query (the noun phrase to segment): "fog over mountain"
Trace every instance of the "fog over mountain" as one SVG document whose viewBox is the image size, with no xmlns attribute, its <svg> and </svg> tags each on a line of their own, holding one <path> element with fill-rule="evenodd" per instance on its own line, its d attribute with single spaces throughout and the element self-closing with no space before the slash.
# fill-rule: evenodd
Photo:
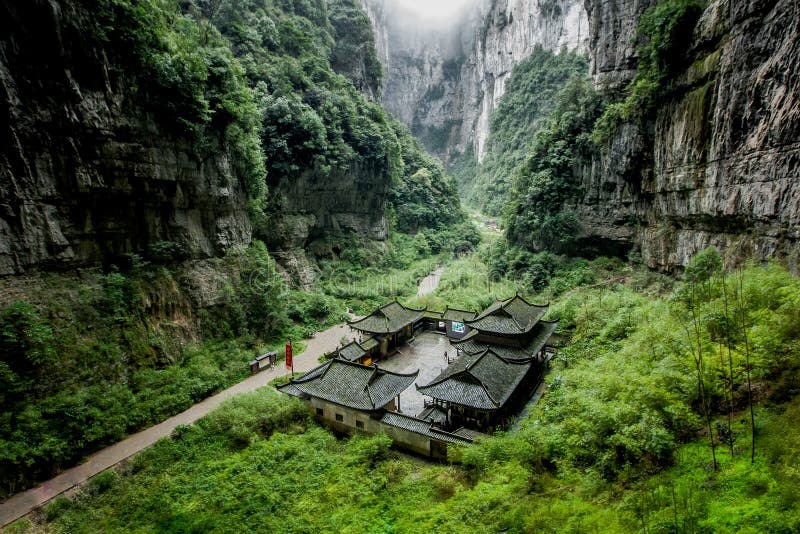
<svg viewBox="0 0 800 534">
<path fill-rule="evenodd" d="M 468 10 L 478 8 L 481 3 L 480 0 L 442 0 L 433 2 L 428 0 L 395 0 L 389 3 L 394 5 L 396 10 L 400 13 L 405 13 L 422 18 L 421 22 L 426 22 L 438 25 L 446 25 L 454 19 Z M 486 1 L 482 4 L 489 4 Z"/>
</svg>

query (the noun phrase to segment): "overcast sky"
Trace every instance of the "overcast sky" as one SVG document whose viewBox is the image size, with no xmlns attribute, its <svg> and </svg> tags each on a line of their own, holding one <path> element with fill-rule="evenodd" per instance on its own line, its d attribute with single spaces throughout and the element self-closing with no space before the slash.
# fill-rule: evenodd
<svg viewBox="0 0 800 534">
<path fill-rule="evenodd" d="M 394 3 L 418 15 L 423 17 L 429 21 L 435 19 L 445 19 L 466 8 L 467 4 L 472 4 L 475 0 L 389 0 L 391 4 Z"/>
</svg>

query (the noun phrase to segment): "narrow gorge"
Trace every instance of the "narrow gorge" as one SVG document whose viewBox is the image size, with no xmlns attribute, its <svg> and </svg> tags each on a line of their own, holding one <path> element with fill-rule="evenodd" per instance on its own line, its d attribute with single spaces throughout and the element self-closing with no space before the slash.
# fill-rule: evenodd
<svg viewBox="0 0 800 534">
<path fill-rule="evenodd" d="M 0 531 L 11 533 L 351 532 L 356 533 L 629 532 L 800 532 L 800 104 L 800 2 L 793 0 L 14 0 L 0 3 Z"/>
<path fill-rule="evenodd" d="M 427 23 L 418 21 L 413 12 L 401 8 L 386 0 L 361 0 L 373 25 L 378 56 L 385 70 L 382 95 L 384 107 L 411 128 L 412 133 L 421 139 L 427 148 L 448 163 L 468 152 L 479 161 L 484 158 L 489 130 L 489 117 L 503 95 L 506 82 L 515 66 L 531 54 L 538 47 L 552 51 L 567 50 L 585 52 L 588 44 L 589 28 L 585 12 L 577 0 L 497 0 L 467 3 L 467 8 L 453 15 L 450 20 Z"/>
<path fill-rule="evenodd" d="M 566 202 L 580 224 L 572 252 L 582 255 L 634 255 L 651 268 L 667 271 L 683 268 L 695 253 L 712 244 L 734 260 L 745 258 L 785 257 L 797 270 L 800 202 L 797 175 L 800 104 L 797 97 L 800 87 L 794 60 L 799 47 L 797 6 L 789 1 L 747 2 L 743 0 L 718 0 L 698 8 L 687 34 L 668 36 L 664 51 L 676 55 L 654 106 L 635 119 L 623 120 L 610 135 L 581 154 L 572 169 L 581 192 Z M 451 167 L 468 160 L 461 187 L 470 190 L 487 153 L 490 118 L 502 100 L 506 83 L 515 69 L 538 48 L 555 52 L 572 51 L 590 56 L 589 76 L 595 91 L 608 103 L 624 100 L 638 74 L 641 17 L 658 2 L 625 1 L 497 1 L 478 3 L 439 30 L 412 23 L 413 14 L 393 11 L 386 2 L 363 0 L 375 30 L 379 56 L 387 73 L 383 86 L 383 103 Z M 493 188 L 490 181 L 471 194 L 471 202 L 479 208 Z M 508 176 L 493 176 L 492 181 L 513 180 Z M 534 103 L 538 95 L 526 95 Z"/>
</svg>

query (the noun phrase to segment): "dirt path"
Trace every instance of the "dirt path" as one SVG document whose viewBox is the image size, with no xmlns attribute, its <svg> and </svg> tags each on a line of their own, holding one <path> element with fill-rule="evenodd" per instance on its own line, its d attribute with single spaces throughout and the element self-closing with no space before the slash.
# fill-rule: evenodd
<svg viewBox="0 0 800 534">
<path fill-rule="evenodd" d="M 202 401 L 183 412 L 147 429 L 132 435 L 127 438 L 92 455 L 82 464 L 70 469 L 32 489 L 16 494 L 0 504 L 0 528 L 29 513 L 35 508 L 78 485 L 140 451 L 152 445 L 161 438 L 169 436 L 176 426 L 190 424 L 201 418 L 220 405 L 225 399 L 240 393 L 252 391 L 266 385 L 274 378 L 288 374 L 285 366 L 281 364 L 272 370 L 266 369 L 219 393 Z M 298 372 L 307 371 L 318 365 L 318 359 L 322 354 L 334 350 L 343 336 L 350 336 L 350 328 L 346 325 L 338 325 L 318 333 L 307 341 L 306 350 L 294 358 L 294 370 Z"/>
<path fill-rule="evenodd" d="M 434 292 L 438 286 L 443 272 L 444 272 L 444 267 L 439 267 L 422 279 L 418 287 L 417 296 L 423 296 Z"/>
</svg>

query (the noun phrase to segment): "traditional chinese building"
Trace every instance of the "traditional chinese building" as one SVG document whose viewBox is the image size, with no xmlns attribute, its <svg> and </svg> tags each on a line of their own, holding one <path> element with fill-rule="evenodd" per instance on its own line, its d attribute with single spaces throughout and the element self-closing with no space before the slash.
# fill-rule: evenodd
<svg viewBox="0 0 800 534">
<path fill-rule="evenodd" d="M 503 301 L 498 301 L 474 319 L 464 321 L 471 330 L 460 340 L 452 342 L 458 353 L 458 358 L 429 383 L 418 387 L 419 391 L 433 399 L 432 408 L 440 421 L 444 417 L 444 428 L 470 427 L 486 431 L 500 426 L 527 401 L 540 381 L 546 360 L 548 343 L 558 323 L 540 320 L 548 308 L 529 303 L 518 295 Z"/>
<path fill-rule="evenodd" d="M 532 358 L 523 359 L 507 359 L 498 355 L 491 349 L 487 349 L 477 354 L 463 353 L 436 378 L 426 386 L 417 386 L 420 392 L 434 399 L 435 404 L 441 407 L 446 414 L 446 428 L 455 428 L 463 426 L 484 430 L 491 430 L 516 413 L 521 404 L 528 400 L 541 374 L 540 363 Z"/>
<path fill-rule="evenodd" d="M 483 431 L 490 431 L 502 426 L 529 400 L 541 378 L 547 355 L 548 344 L 557 324 L 541 320 L 548 307 L 529 303 L 519 296 L 495 303 L 480 314 L 448 307 L 443 313 L 405 307 L 396 301 L 381 307 L 362 319 L 351 322 L 350 326 L 362 334 L 359 338 L 337 349 L 330 360 L 279 389 L 302 400 L 318 419 L 340 432 L 386 432 L 399 447 L 437 458 L 446 458 L 449 446 L 468 444 Z M 418 415 L 403 414 L 399 395 L 414 383 L 419 373 L 402 374 L 381 369 L 372 362 L 395 352 L 401 344 L 412 341 L 416 332 L 423 329 L 446 334 L 459 354 L 431 383 L 416 386 L 419 392 L 432 399 Z"/>
<path fill-rule="evenodd" d="M 355 340 L 339 348 L 333 353 L 333 357 L 337 357 L 352 362 L 360 363 L 364 365 L 370 365 L 379 353 L 380 347 L 380 342 L 374 337 L 368 337 L 359 342 Z"/>
<path fill-rule="evenodd" d="M 467 327 L 478 332 L 473 338 L 476 342 L 491 345 L 499 345 L 523 348 L 530 344 L 535 337 L 542 334 L 547 327 L 540 324 L 541 319 L 547 311 L 549 305 L 536 305 L 529 303 L 521 296 L 517 295 L 503 301 L 497 301 L 474 319 L 466 322 Z"/>
<path fill-rule="evenodd" d="M 339 432 L 346 433 L 361 431 L 369 433 L 384 432 L 399 446 L 416 453 L 441 459 L 447 459 L 449 445 L 465 445 L 471 443 L 475 434 L 463 429 L 453 432 L 442 429 L 432 421 L 400 413 L 399 394 L 413 383 L 419 373 L 403 374 L 382 370 L 375 365 L 367 366 L 339 359 L 332 359 L 278 389 L 284 393 L 299 398 L 321 422 Z"/>
<path fill-rule="evenodd" d="M 397 410 L 400 393 L 414 383 L 418 373 L 406 374 L 399 374 L 380 369 L 374 365 L 369 366 L 338 359 L 332 359 L 278 389 L 283 392 L 297 397 L 307 402 L 313 408 L 315 414 L 339 430 L 346 431 L 345 427 L 356 428 L 366 428 L 366 419 L 379 414 L 385 410 Z"/>
<path fill-rule="evenodd" d="M 415 329 L 421 322 L 426 310 L 404 307 L 400 302 L 395 301 L 379 308 L 366 317 L 349 323 L 350 327 L 365 335 L 374 337 L 378 342 L 378 348 L 374 356 L 384 357 L 392 353 L 405 342 L 414 336 Z"/>
</svg>

